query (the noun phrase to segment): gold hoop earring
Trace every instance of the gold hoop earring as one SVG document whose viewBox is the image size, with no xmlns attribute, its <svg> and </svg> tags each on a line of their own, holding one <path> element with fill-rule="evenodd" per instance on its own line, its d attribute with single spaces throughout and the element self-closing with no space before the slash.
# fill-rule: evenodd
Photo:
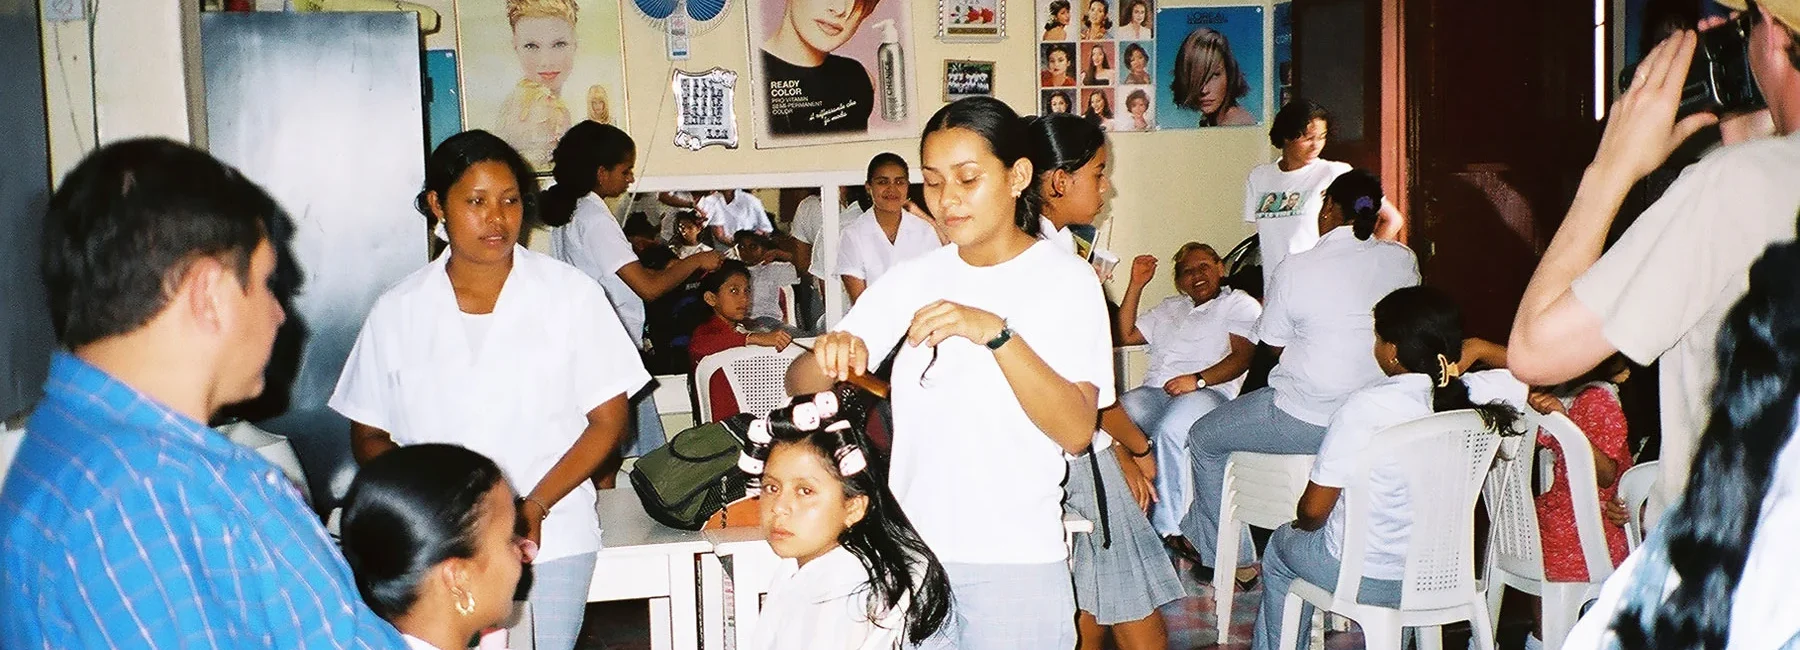
<svg viewBox="0 0 1800 650">
<path fill-rule="evenodd" d="M 458 613 L 463 616 L 470 616 L 475 612 L 476 606 L 475 599 L 472 593 L 467 591 L 462 591 L 461 596 L 455 606 Z"/>
</svg>

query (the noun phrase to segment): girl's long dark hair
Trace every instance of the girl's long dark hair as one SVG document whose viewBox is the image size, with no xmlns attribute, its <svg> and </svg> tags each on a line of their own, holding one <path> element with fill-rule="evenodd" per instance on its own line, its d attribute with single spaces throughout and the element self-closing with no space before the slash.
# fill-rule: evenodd
<svg viewBox="0 0 1800 650">
<path fill-rule="evenodd" d="M 819 456 L 827 469 L 839 480 L 846 498 L 861 496 L 868 498 L 864 517 L 841 533 L 837 542 L 861 561 L 869 576 L 868 620 L 876 621 L 899 604 L 902 594 L 911 594 L 905 618 L 905 637 L 913 644 L 921 643 L 940 629 L 949 617 L 952 596 L 947 575 L 936 556 L 920 537 L 888 487 L 887 461 L 868 440 L 863 430 L 872 406 L 870 395 L 842 383 L 833 393 L 842 405 L 837 415 L 808 431 L 794 425 L 793 406 L 773 411 L 767 419 L 773 444 L 760 449 L 764 461 L 769 448 L 784 445 L 800 446 Z M 866 467 L 847 476 L 839 469 L 839 460 L 854 451 L 865 459 Z M 814 395 L 795 397 L 794 404 L 811 402 Z M 758 445 L 749 446 L 755 456 Z"/>
<path fill-rule="evenodd" d="M 577 200 L 594 190 L 598 170 L 618 165 L 635 152 L 635 144 L 631 137 L 618 127 L 589 120 L 585 120 L 570 128 L 559 140 L 553 154 L 555 184 L 543 192 L 541 214 L 543 223 L 552 227 L 559 227 L 570 223 Z"/>
<path fill-rule="evenodd" d="M 1792 435 L 1800 389 L 1800 245 L 1790 242 L 1770 246 L 1749 271 L 1749 291 L 1727 312 L 1717 342 L 1718 380 L 1711 398 L 1712 412 L 1698 446 L 1682 499 L 1660 523 L 1665 544 L 1662 548 L 1646 547 L 1648 568 L 1661 556 L 1681 582 L 1665 599 L 1662 581 L 1633 587 L 1612 625 L 1622 647 L 1631 650 L 1656 647 L 1717 649 L 1726 647 L 1734 592 L 1739 585 L 1777 457 Z"/>
<path fill-rule="evenodd" d="M 1352 226 L 1354 235 L 1360 240 L 1367 240 L 1372 236 L 1378 220 L 1384 196 L 1379 180 L 1373 173 L 1360 169 L 1354 169 L 1338 176 L 1327 188 L 1326 194 L 1337 206 Z"/>
<path fill-rule="evenodd" d="M 447 201 L 449 190 L 473 165 L 484 162 L 498 162 L 504 164 L 513 172 L 520 194 L 525 223 L 521 229 L 521 238 L 538 216 L 538 193 L 533 170 L 516 150 L 499 137 L 482 130 L 470 130 L 451 136 L 438 145 L 427 159 L 425 173 L 425 186 L 415 198 L 415 209 L 427 218 L 428 226 L 435 225 L 437 218 L 430 209 L 429 196 L 435 193 L 441 203 Z"/>
<path fill-rule="evenodd" d="M 1104 131 L 1087 119 L 1066 113 L 1053 113 L 1027 118 L 1027 130 L 1031 144 L 1030 158 L 1034 173 L 1041 177 L 1054 171 L 1059 170 L 1072 173 L 1090 163 L 1107 141 Z"/>
<path fill-rule="evenodd" d="M 1374 309 L 1374 329 L 1380 339 L 1396 346 L 1396 361 L 1406 370 L 1427 375 L 1433 383 L 1432 410 L 1436 412 L 1470 409 L 1477 411 L 1490 429 L 1503 435 L 1513 435 L 1520 413 L 1511 406 L 1500 402 L 1479 405 L 1472 402 L 1467 386 L 1451 368 L 1461 356 L 1464 337 L 1460 310 L 1452 298 L 1439 289 L 1421 286 L 1397 289 L 1377 303 Z"/>
<path fill-rule="evenodd" d="M 450 558 L 472 558 L 476 555 L 486 495 L 505 480 L 496 463 L 481 454 L 453 444 L 417 444 L 390 450 L 362 467 L 347 492 L 341 527 L 342 549 L 363 599 L 378 616 L 391 621 L 409 611 L 419 597 L 419 587 L 433 567 Z"/>
<path fill-rule="evenodd" d="M 921 149 L 925 138 L 936 132 L 960 128 L 973 132 L 987 142 L 990 150 L 1007 167 L 1031 156 L 1031 139 L 1027 132 L 1025 121 L 1008 105 L 993 97 L 977 96 L 957 100 L 938 110 L 927 122 L 922 132 Z M 1016 227 L 1034 238 L 1039 237 L 1038 208 L 1038 174 L 1034 169 L 1028 184 L 1016 201 L 1013 220 Z"/>
<path fill-rule="evenodd" d="M 1056 27 L 1060 24 L 1056 21 L 1056 15 L 1062 11 L 1068 10 L 1071 8 L 1069 0 L 1052 0 L 1048 6 L 1049 21 L 1045 24 L 1044 29 L 1047 31 Z"/>
</svg>

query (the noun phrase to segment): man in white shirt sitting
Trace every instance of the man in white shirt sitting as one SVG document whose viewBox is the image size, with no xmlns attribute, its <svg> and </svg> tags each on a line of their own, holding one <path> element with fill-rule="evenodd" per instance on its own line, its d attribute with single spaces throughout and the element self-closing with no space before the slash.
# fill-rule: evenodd
<svg viewBox="0 0 1800 650">
<path fill-rule="evenodd" d="M 1263 307 L 1246 293 L 1220 285 L 1224 272 L 1222 260 L 1213 247 L 1193 241 L 1182 246 L 1173 258 L 1178 295 L 1167 298 L 1141 316 L 1137 314 L 1143 291 L 1155 273 L 1156 259 L 1148 255 L 1138 256 L 1132 265 L 1130 281 L 1117 316 L 1121 342 L 1131 345 L 1149 344 L 1149 366 L 1144 383 L 1122 395 L 1119 401 L 1133 421 L 1150 435 L 1157 462 L 1156 484 L 1158 501 L 1149 518 L 1160 537 L 1180 536 L 1179 523 L 1193 496 L 1188 458 L 1188 432 L 1191 425 L 1216 407 L 1238 395 L 1254 351 L 1254 330 Z"/>
<path fill-rule="evenodd" d="M 755 195 L 743 190 L 725 189 L 710 193 L 696 202 L 695 210 L 707 219 L 707 228 L 717 246 L 724 248 L 735 244 L 735 234 L 740 231 L 749 230 L 766 234 L 774 229 L 764 205 Z"/>
</svg>

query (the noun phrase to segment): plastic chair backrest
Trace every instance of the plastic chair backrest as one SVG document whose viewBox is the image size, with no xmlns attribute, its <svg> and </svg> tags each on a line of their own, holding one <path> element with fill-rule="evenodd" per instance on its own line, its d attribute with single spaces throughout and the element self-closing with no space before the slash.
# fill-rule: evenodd
<svg viewBox="0 0 1800 650">
<path fill-rule="evenodd" d="M 1266 529 L 1274 529 L 1293 520 L 1297 503 L 1306 486 L 1315 457 L 1311 455 L 1287 455 L 1235 452 L 1230 455 L 1226 470 L 1232 518 L 1249 525 Z"/>
<path fill-rule="evenodd" d="M 1570 490 L 1572 508 L 1590 583 L 1599 583 L 1608 577 L 1614 569 L 1603 523 L 1592 444 L 1584 432 L 1568 417 L 1559 412 L 1530 418 L 1556 441 L 1561 448 L 1563 468 Z"/>
<path fill-rule="evenodd" d="M 216 428 L 232 442 L 255 451 L 276 466 L 299 490 L 303 500 L 310 506 L 312 501 L 307 477 L 294 449 L 288 438 L 264 430 L 247 421 L 237 421 Z"/>
<path fill-rule="evenodd" d="M 794 287 L 784 285 L 779 288 L 778 292 L 783 322 L 791 327 L 799 328 L 797 302 L 796 295 Z"/>
<path fill-rule="evenodd" d="M 763 414 L 785 405 L 790 398 L 785 389 L 786 368 L 803 352 L 798 345 L 789 345 L 786 350 L 778 351 L 773 348 L 761 346 L 743 346 L 722 351 L 701 359 L 693 375 L 699 411 L 697 421 L 704 423 L 713 421 L 711 394 L 711 378 L 715 372 L 723 372 L 737 402 L 740 412 Z"/>
<path fill-rule="evenodd" d="M 1359 455 L 1359 470 L 1343 492 L 1347 508 L 1340 571 L 1333 597 L 1339 611 L 1354 611 L 1365 559 L 1370 511 L 1369 477 L 1379 468 L 1398 469 L 1408 485 L 1412 511 L 1411 535 L 1403 577 L 1400 610 L 1440 609 L 1467 604 L 1477 592 L 1474 574 L 1473 507 L 1500 442 L 1500 436 L 1488 430 L 1479 414 L 1469 409 L 1435 414 L 1388 428 L 1375 436 L 1372 444 Z"/>
<path fill-rule="evenodd" d="M 1542 549 L 1531 479 L 1536 451 L 1536 428 L 1529 419 L 1518 424 L 1530 428 L 1530 433 L 1504 440 L 1496 453 L 1497 457 L 1482 486 L 1483 499 L 1489 514 L 1491 525 L 1489 533 L 1489 559 L 1494 566 L 1514 576 L 1537 581 L 1544 580 Z"/>
<path fill-rule="evenodd" d="M 1644 529 L 1644 512 L 1648 499 L 1660 481 L 1660 461 L 1650 461 L 1636 465 L 1622 474 L 1618 481 L 1618 496 L 1625 504 L 1629 517 L 1625 527 L 1628 547 L 1634 549 L 1640 544 L 1648 531 Z"/>
</svg>

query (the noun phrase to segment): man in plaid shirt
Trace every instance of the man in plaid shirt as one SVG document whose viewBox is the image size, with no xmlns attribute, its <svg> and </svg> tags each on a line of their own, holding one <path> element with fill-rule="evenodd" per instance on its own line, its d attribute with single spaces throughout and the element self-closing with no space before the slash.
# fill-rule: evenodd
<svg viewBox="0 0 1800 650">
<path fill-rule="evenodd" d="M 401 636 L 362 603 L 346 563 L 291 484 L 268 462 L 205 426 L 221 407 L 259 395 L 274 336 L 285 315 L 270 285 L 287 219 L 265 191 L 204 153 L 167 140 L 135 140 L 106 145 L 75 167 L 52 198 L 45 224 L 42 265 L 53 324 L 62 343 L 12 468 L 0 490 L 0 648 L 401 648 Z"/>
</svg>

